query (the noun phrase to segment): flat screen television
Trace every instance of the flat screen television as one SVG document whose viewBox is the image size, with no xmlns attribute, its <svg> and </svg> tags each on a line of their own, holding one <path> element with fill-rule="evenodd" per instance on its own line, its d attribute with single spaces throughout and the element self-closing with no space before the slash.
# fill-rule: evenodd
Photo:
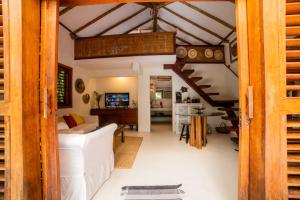
<svg viewBox="0 0 300 200">
<path fill-rule="evenodd" d="M 129 93 L 105 93 L 105 107 L 108 108 L 113 108 L 118 107 L 125 108 L 129 107 Z"/>
</svg>

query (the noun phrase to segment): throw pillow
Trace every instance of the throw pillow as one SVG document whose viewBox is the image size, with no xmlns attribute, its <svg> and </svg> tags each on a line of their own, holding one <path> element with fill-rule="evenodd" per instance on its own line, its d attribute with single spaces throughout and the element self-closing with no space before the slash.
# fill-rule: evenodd
<svg viewBox="0 0 300 200">
<path fill-rule="evenodd" d="M 84 124 L 85 123 L 84 119 L 80 116 L 74 113 L 70 113 L 70 117 L 71 115 L 75 121 L 76 121 L 77 125 Z"/>
<path fill-rule="evenodd" d="M 73 127 L 77 126 L 77 124 L 73 117 L 71 116 L 63 116 L 63 117 L 67 124 L 69 128 L 73 128 Z"/>
</svg>

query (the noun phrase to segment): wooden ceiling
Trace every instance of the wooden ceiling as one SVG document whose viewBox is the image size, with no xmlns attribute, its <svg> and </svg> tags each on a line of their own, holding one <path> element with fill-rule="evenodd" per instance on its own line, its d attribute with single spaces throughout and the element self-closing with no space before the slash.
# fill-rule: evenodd
<svg viewBox="0 0 300 200">
<path fill-rule="evenodd" d="M 234 15 L 234 4 L 229 2 L 220 2 L 152 2 L 108 4 L 104 4 L 91 6 L 74 6 L 61 7 L 60 12 L 60 25 L 68 31 L 73 39 L 80 37 L 96 37 L 105 35 L 120 34 L 127 34 L 135 32 L 139 29 L 156 32 L 165 31 L 177 31 L 176 40 L 178 44 L 185 45 L 220 45 L 235 39 L 235 24 L 233 20 L 224 19 L 224 13 L 222 17 L 215 8 L 220 10 L 222 7 L 231 7 L 223 12 L 233 11 L 227 15 Z M 84 20 L 85 14 L 89 15 L 88 19 Z"/>
</svg>

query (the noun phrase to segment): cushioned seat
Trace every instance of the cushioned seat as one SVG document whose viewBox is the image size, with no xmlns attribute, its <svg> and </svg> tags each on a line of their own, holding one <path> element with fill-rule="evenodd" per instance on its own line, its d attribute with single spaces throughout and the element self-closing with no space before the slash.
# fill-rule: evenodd
<svg viewBox="0 0 300 200">
<path fill-rule="evenodd" d="M 59 146 L 61 189 L 61 200 L 91 200 L 97 191 L 109 177 L 114 167 L 113 140 L 114 131 L 118 128 L 116 124 L 111 124 L 95 131 L 85 134 L 59 134 Z"/>
</svg>

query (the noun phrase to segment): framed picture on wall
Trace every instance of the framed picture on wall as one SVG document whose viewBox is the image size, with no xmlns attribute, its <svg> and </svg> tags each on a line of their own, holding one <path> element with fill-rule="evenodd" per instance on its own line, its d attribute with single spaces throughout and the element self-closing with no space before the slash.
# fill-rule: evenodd
<svg viewBox="0 0 300 200">
<path fill-rule="evenodd" d="M 237 43 L 237 39 L 235 39 L 229 43 L 230 53 L 230 64 L 231 64 L 237 61 L 238 59 L 238 54 Z"/>
</svg>

